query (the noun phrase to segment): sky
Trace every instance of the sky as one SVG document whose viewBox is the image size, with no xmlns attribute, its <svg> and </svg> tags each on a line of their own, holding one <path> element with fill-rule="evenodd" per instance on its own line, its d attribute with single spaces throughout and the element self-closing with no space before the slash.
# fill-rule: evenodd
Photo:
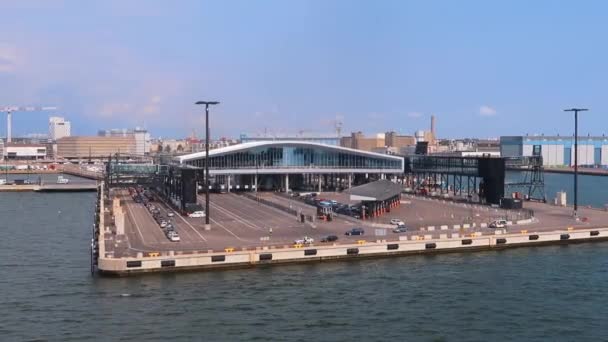
<svg viewBox="0 0 608 342">
<path fill-rule="evenodd" d="M 332 134 L 336 120 L 343 123 L 342 132 L 361 131 L 368 134 L 390 131 L 411 134 L 420 129 L 429 129 L 431 114 L 437 117 L 437 133 L 440 138 L 480 137 L 489 138 L 504 135 L 546 134 L 573 134 L 573 117 L 562 109 L 577 106 L 591 109 L 579 118 L 580 135 L 606 133 L 608 74 L 608 20 L 608 1 L 506 1 L 310 0 L 139 1 L 107 0 L 103 1 L 1 0 L 2 26 L 0 33 L 0 105 L 38 105 L 59 107 L 57 111 L 14 114 L 13 135 L 48 131 L 48 115 L 60 115 L 72 122 L 72 135 L 95 135 L 98 129 L 145 127 L 156 137 L 204 136 L 204 109 L 193 104 L 199 100 L 216 100 L 222 102 L 211 110 L 210 125 L 212 138 L 264 134 Z M 5 114 L 0 114 L 0 135 L 6 135 Z"/>
</svg>

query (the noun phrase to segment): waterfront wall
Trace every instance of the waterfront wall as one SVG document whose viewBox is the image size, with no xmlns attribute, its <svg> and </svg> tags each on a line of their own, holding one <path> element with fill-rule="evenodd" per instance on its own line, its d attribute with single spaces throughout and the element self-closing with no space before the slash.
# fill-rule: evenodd
<svg viewBox="0 0 608 342">
<path fill-rule="evenodd" d="M 204 253 L 181 255 L 175 252 L 155 253 L 148 253 L 137 258 L 113 258 L 100 253 L 98 268 L 102 274 L 125 275 L 149 272 L 178 271 L 182 270 L 251 267 L 268 264 L 278 264 L 304 262 L 317 262 L 325 260 L 333 260 L 372 257 L 381 257 L 428 253 L 462 252 L 555 244 L 608 240 L 608 227 L 597 229 L 565 230 L 546 232 L 528 232 L 524 230 L 517 234 L 506 234 L 462 237 L 456 234 L 432 240 L 429 236 L 416 236 L 414 240 L 387 241 L 379 240 L 372 242 L 361 240 L 355 244 L 312 246 L 297 245 L 280 248 L 258 248 L 254 250 L 234 251 L 228 248 L 225 252 Z M 104 244 L 100 240 L 100 247 Z"/>
</svg>

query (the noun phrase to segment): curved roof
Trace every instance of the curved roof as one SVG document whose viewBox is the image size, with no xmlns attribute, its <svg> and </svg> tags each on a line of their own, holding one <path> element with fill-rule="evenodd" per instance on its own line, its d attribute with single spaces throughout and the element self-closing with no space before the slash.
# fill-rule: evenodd
<svg viewBox="0 0 608 342">
<path fill-rule="evenodd" d="M 331 150 L 370 157 L 396 160 L 403 161 L 401 157 L 365 151 L 350 148 L 305 141 L 297 141 L 260 141 L 250 142 L 214 149 L 209 151 L 209 155 L 210 157 L 242 151 L 253 148 L 260 147 L 282 147 L 289 146 L 314 147 Z M 205 151 L 175 157 L 175 160 L 181 163 L 192 160 L 203 159 L 205 158 Z"/>
</svg>

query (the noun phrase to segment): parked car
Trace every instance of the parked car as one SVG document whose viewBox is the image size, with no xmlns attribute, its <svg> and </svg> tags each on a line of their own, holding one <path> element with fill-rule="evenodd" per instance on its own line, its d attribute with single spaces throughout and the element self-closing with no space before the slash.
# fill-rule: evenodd
<svg viewBox="0 0 608 342">
<path fill-rule="evenodd" d="M 364 235 L 364 230 L 365 229 L 356 227 L 357 228 L 353 228 L 346 232 L 345 231 L 345 235 L 351 236 L 354 235 Z"/>
<path fill-rule="evenodd" d="M 505 228 L 507 225 L 507 221 L 503 219 L 498 219 L 500 220 L 496 220 L 490 223 L 489 226 L 491 228 Z"/>
<path fill-rule="evenodd" d="M 196 218 L 205 217 L 205 212 L 203 211 L 196 211 L 189 214 L 187 215 L 192 218 Z"/>
<path fill-rule="evenodd" d="M 174 213 L 172 212 L 168 212 L 167 215 L 169 217 L 174 217 Z"/>
<path fill-rule="evenodd" d="M 314 242 L 314 239 L 310 237 L 306 236 L 305 237 L 301 239 L 297 239 L 293 242 L 296 244 L 310 244 Z"/>
<path fill-rule="evenodd" d="M 407 231 L 407 229 L 405 225 L 398 225 L 397 227 L 393 229 L 393 232 L 396 233 L 403 233 Z"/>
<path fill-rule="evenodd" d="M 338 240 L 338 237 L 335 235 L 330 235 L 323 237 L 321 240 L 321 242 L 333 242 Z"/>
<path fill-rule="evenodd" d="M 160 222 L 160 226 L 161 228 L 165 228 L 166 227 L 168 223 L 167 222 L 163 220 L 163 221 Z"/>
<path fill-rule="evenodd" d="M 394 218 L 390 220 L 390 224 L 399 226 L 401 225 L 405 225 L 405 224 L 402 220 Z"/>
</svg>

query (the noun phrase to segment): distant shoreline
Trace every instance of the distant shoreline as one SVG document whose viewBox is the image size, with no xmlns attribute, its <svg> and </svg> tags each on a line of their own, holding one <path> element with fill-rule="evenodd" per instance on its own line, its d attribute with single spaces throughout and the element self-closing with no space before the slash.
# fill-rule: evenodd
<svg viewBox="0 0 608 342">
<path fill-rule="evenodd" d="M 33 174 L 31 175 L 40 174 L 57 174 L 61 173 L 61 171 L 56 169 L 54 170 L 38 170 L 34 169 L 30 170 L 16 170 L 12 169 L 14 170 L 1 170 L 0 173 L 0 177 L 2 173 L 3 174 L 12 174 L 10 175 L 17 174 Z"/>
<path fill-rule="evenodd" d="M 579 167 L 578 172 L 581 175 L 604 176 L 608 176 L 608 169 L 587 168 L 583 168 Z M 556 167 L 544 167 L 544 172 L 547 173 L 570 174 L 574 174 L 574 168 Z M 525 168 L 508 168 L 507 171 L 518 171 L 522 172 L 528 170 Z"/>
<path fill-rule="evenodd" d="M 608 176 L 608 170 L 604 169 L 588 168 L 580 168 L 579 166 L 578 173 L 582 175 L 604 176 Z M 574 174 L 574 169 L 572 168 L 553 168 L 549 167 L 549 168 L 545 167 L 544 171 L 550 173 L 573 174 Z"/>
</svg>

